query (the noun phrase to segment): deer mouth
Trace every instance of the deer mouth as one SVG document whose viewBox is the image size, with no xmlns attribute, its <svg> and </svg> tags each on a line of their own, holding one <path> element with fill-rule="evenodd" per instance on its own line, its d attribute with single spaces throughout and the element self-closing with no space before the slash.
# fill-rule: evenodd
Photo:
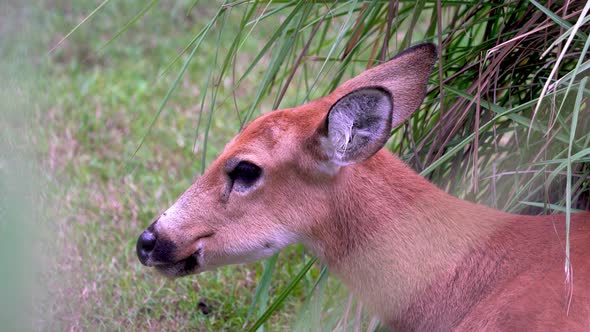
<svg viewBox="0 0 590 332">
<path fill-rule="evenodd" d="M 214 235 L 214 233 L 208 233 L 201 236 L 196 239 L 196 250 L 189 256 L 174 262 L 166 261 L 166 259 L 152 261 L 151 265 L 159 272 L 167 277 L 174 278 L 195 274 L 202 271 L 205 263 L 204 255 L 203 251 L 205 246 L 204 241 Z M 172 249 L 172 251 L 176 250 L 176 246 L 172 245 L 167 246 Z"/>
<path fill-rule="evenodd" d="M 174 263 L 157 264 L 154 266 L 158 271 L 166 276 L 173 278 L 180 277 L 196 273 L 203 263 L 203 259 L 202 248 L 200 248 L 191 255 L 181 260 Z"/>
</svg>

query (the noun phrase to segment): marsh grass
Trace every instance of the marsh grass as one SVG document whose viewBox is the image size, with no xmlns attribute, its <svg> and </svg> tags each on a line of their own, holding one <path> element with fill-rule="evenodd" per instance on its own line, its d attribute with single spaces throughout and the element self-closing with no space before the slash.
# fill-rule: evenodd
<svg viewBox="0 0 590 332">
<path fill-rule="evenodd" d="M 340 82 L 418 42 L 427 41 L 439 44 L 440 60 L 435 69 L 424 105 L 407 123 L 395 130 L 387 146 L 419 172 L 451 194 L 507 211 L 536 214 L 589 209 L 590 117 L 588 113 L 589 27 L 588 2 L 553 3 L 550 7 L 533 1 L 422 1 L 329 2 L 309 1 L 239 1 L 213 5 L 193 1 L 107 2 L 89 17 L 97 3 L 56 1 L 45 4 L 53 31 L 62 31 L 47 43 L 49 49 L 64 40 L 48 57 L 56 99 L 53 107 L 39 117 L 46 127 L 48 157 L 45 161 L 61 199 L 61 239 L 66 254 L 56 270 L 69 277 L 68 287 L 53 291 L 68 303 L 53 306 L 60 327 L 115 329 L 214 329 L 323 330 L 372 329 L 378 326 L 329 274 L 298 246 L 263 264 L 232 267 L 172 282 L 164 280 L 139 266 L 132 249 L 137 235 L 161 209 L 166 208 L 214 158 L 228 139 L 253 117 L 273 109 L 298 105 L 333 90 Z M 212 306 L 212 314 L 204 315 L 199 309 L 198 302 Z M 67 30 L 83 21 L 66 39 Z"/>
</svg>

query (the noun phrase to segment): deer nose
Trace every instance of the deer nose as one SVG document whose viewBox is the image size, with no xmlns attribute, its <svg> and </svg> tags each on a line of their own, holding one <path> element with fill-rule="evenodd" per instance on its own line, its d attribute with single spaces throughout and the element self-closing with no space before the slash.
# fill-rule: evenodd
<svg viewBox="0 0 590 332">
<path fill-rule="evenodd" d="M 140 261 L 144 265 L 148 266 L 148 259 L 156 244 L 156 237 L 154 233 L 148 229 L 142 233 L 138 239 L 136 246 L 137 255 Z"/>
</svg>

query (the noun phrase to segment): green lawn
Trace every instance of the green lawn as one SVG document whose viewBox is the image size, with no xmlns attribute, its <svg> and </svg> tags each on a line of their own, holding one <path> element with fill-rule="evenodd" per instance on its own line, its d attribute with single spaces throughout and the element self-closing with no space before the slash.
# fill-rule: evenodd
<svg viewBox="0 0 590 332">
<path fill-rule="evenodd" d="M 56 319 L 50 329 L 153 330 L 239 330 L 243 328 L 262 269 L 262 263 L 229 267 L 197 276 L 176 280 L 167 280 L 139 263 L 135 254 L 135 242 L 139 234 L 188 187 L 201 172 L 205 124 L 197 131 L 202 93 L 208 72 L 215 64 L 216 43 L 229 45 L 238 26 L 229 19 L 220 37 L 217 30 L 206 40 L 148 135 L 147 130 L 181 66 L 181 61 L 162 73 L 191 39 L 209 20 L 219 4 L 201 2 L 186 16 L 192 2 L 162 1 L 126 33 L 103 49 L 103 45 L 147 3 L 142 1 L 111 2 L 84 24 L 50 55 L 47 65 L 52 100 L 48 109 L 40 110 L 39 121 L 44 125 L 47 159 L 43 163 L 51 175 L 51 185 L 57 193 L 60 241 L 63 254 L 54 270 L 61 279 L 61 286 L 51 290 L 51 297 L 57 300 L 53 307 Z M 53 1 L 43 5 L 46 28 L 52 33 L 45 46 L 48 50 L 100 2 L 94 1 Z M 223 146 L 238 131 L 239 123 L 233 100 L 227 100 L 214 110 L 207 146 L 205 165 L 212 161 Z M 296 274 L 310 257 L 300 248 L 294 248 L 280 255 L 277 273 L 272 282 L 271 297 L 284 288 L 292 275 Z M 271 320 L 271 330 L 283 330 L 295 322 L 297 310 L 305 298 L 306 290 L 319 274 L 315 270 L 294 293 L 295 298 Z M 257 80 L 255 73 L 242 86 L 253 86 L 252 91 L 236 90 L 238 106 L 249 102 Z M 243 57 L 257 53 L 260 47 L 257 37 L 242 46 Z M 211 109 L 206 104 L 201 119 L 207 122 Z M 210 314 L 204 315 L 198 303 L 205 303 L 210 309 Z M 231 82 L 221 82 L 226 93 L 232 86 Z M 146 134 L 146 141 L 134 157 L 135 151 Z M 232 16 L 238 20 L 241 14 L 237 8 Z M 256 32 L 264 34 L 264 27 Z M 256 318 L 256 311 L 249 320 Z"/>
</svg>

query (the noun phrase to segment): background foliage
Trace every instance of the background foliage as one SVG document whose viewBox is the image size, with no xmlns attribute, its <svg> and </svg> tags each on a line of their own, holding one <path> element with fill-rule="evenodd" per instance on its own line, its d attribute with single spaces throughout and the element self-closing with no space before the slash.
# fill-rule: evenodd
<svg viewBox="0 0 590 332">
<path fill-rule="evenodd" d="M 296 105 L 329 92 L 342 81 L 421 41 L 438 44 L 440 59 L 431 78 L 431 88 L 422 109 L 395 132 L 387 147 L 440 187 L 457 196 L 508 211 L 526 213 L 549 213 L 589 208 L 589 141 L 588 90 L 589 4 L 581 1 L 390 1 L 238 1 L 234 2 L 164 1 L 76 1 L 54 0 L 18 6 L 16 12 L 39 31 L 20 60 L 29 61 L 39 75 L 27 78 L 40 101 L 28 113 L 35 128 L 34 148 L 52 200 L 46 215 L 56 247 L 46 277 L 50 298 L 40 302 L 48 317 L 34 323 L 48 329 L 227 330 L 254 329 L 263 322 L 268 330 L 374 329 L 377 325 L 333 278 L 298 246 L 262 264 L 232 267 L 177 281 L 167 281 L 139 265 L 134 253 L 134 241 L 141 231 L 193 181 L 241 126 L 260 113 Z"/>
</svg>

